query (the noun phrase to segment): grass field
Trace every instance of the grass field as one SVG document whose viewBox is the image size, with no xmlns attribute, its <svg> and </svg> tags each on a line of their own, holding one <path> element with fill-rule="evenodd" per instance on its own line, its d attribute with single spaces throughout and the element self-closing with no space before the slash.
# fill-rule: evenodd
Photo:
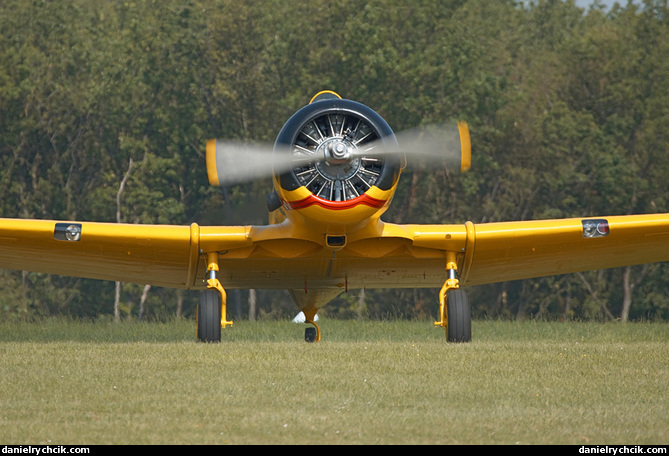
<svg viewBox="0 0 669 456">
<path fill-rule="evenodd" d="M 0 324 L 0 444 L 664 444 L 669 443 L 669 324 L 638 324 L 474 322 L 472 344 L 446 344 L 443 331 L 426 322 L 385 322 L 321 321 L 323 341 L 311 345 L 302 341 L 304 326 L 288 322 L 238 322 L 224 331 L 222 344 L 195 344 L 192 320 L 161 324 L 113 323 L 82 323 L 57 320 L 36 324 Z"/>
</svg>

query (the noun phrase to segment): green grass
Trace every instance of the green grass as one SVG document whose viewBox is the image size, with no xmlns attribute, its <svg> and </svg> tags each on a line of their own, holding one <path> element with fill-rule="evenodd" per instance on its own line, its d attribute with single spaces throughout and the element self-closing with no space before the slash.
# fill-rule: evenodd
<svg viewBox="0 0 669 456">
<path fill-rule="evenodd" d="M 446 344 L 443 331 L 425 322 L 388 322 L 322 321 L 323 341 L 311 345 L 302 341 L 304 326 L 286 322 L 238 322 L 224 331 L 222 344 L 195 344 L 192 320 L 162 324 L 115 323 L 85 323 L 56 320 L 38 324 L 0 324 L 0 441 L 4 444 L 625 444 L 666 444 L 669 438 L 669 324 L 635 324 L 474 322 L 472 344 Z"/>
</svg>

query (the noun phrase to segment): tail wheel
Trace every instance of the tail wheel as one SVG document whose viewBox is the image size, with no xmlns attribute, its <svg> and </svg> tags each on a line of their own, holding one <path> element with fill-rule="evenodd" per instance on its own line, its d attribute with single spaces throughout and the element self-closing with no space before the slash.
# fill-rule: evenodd
<svg viewBox="0 0 669 456">
<path fill-rule="evenodd" d="M 308 342 L 315 342 L 317 337 L 317 332 L 316 328 L 312 327 L 307 327 L 309 328 L 305 328 L 305 341 Z"/>
<path fill-rule="evenodd" d="M 461 289 L 452 289 L 447 292 L 447 305 L 448 323 L 447 338 L 448 342 L 471 342 L 471 309 L 468 297 L 465 291 Z"/>
<path fill-rule="evenodd" d="M 197 342 L 221 342 L 221 299 L 218 290 L 212 289 L 208 289 L 200 292 L 199 297 L 199 301 L 197 311 Z"/>
</svg>

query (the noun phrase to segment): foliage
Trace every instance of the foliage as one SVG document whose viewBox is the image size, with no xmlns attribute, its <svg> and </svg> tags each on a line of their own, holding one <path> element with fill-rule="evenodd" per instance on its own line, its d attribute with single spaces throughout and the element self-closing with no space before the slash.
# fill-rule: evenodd
<svg viewBox="0 0 669 456">
<path fill-rule="evenodd" d="M 204 166 L 204 142 L 211 137 L 272 140 L 285 120 L 318 90 L 332 89 L 375 108 L 397 130 L 454 118 L 467 119 L 473 134 L 473 168 L 462 177 L 446 170 L 406 172 L 386 221 L 414 223 L 475 222 L 669 211 L 668 176 L 669 122 L 669 22 L 666 2 L 651 0 L 606 9 L 596 4 L 584 11 L 570 1 L 537 0 L 533 2 L 465 0 L 411 2 L 404 0 L 317 2 L 201 0 L 86 1 L 70 0 L 59 2 L 8 0 L 0 6 L 0 216 L 115 221 L 119 212 L 126 223 L 263 223 L 262 205 L 269 181 L 217 189 L 208 188 Z M 500 318 L 625 319 L 624 302 L 630 299 L 629 319 L 668 319 L 669 282 L 664 264 L 478 287 L 471 290 L 475 316 Z M 0 320 L 62 314 L 87 317 L 111 313 L 114 291 L 107 283 L 5 271 L 0 276 Z M 437 313 L 435 290 L 367 290 L 363 301 L 355 291 L 338 299 L 323 311 L 343 318 L 426 317 Z M 283 318 L 293 311 L 285 293 L 261 292 L 258 313 L 264 318 Z M 147 303 L 147 318 L 162 318 L 176 312 L 174 291 L 151 289 Z M 141 286 L 124 285 L 126 315 L 137 315 Z M 247 316 L 244 291 L 233 297 L 237 314 Z M 183 316 L 191 313 L 197 296 L 183 293 Z M 117 192 L 132 159 L 133 166 L 117 209 Z"/>
</svg>

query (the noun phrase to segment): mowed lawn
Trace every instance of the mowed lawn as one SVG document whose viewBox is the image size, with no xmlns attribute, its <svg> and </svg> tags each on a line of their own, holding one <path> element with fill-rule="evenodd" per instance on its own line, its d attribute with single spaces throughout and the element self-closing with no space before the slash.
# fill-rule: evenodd
<svg viewBox="0 0 669 456">
<path fill-rule="evenodd" d="M 194 341 L 194 321 L 180 321 L 162 324 L 48 321 L 39 324 L 0 324 L 0 441 L 4 444 L 526 444 L 666 444 L 669 440 L 669 325 L 657 323 L 598 323 L 473 322 L 473 343 L 448 344 L 442 331 L 428 322 L 376 322 L 332 321 L 325 319 L 320 322 L 324 340 L 311 344 L 303 342 L 304 325 L 287 322 L 237 322 L 223 332 L 223 344 L 199 344 Z"/>
</svg>

